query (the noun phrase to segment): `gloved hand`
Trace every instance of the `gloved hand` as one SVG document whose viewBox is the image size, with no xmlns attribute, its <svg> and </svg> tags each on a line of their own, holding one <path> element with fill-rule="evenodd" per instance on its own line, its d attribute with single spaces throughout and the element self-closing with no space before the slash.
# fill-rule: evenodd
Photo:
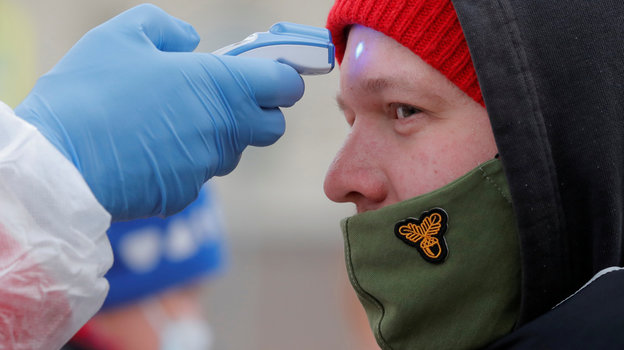
<svg viewBox="0 0 624 350">
<path fill-rule="evenodd" d="M 233 170 L 247 145 L 264 146 L 274 143 L 284 132 L 285 122 L 279 106 L 290 106 L 302 97 L 304 87 L 302 78 L 289 66 L 269 60 L 192 53 L 199 41 L 198 35 L 190 25 L 170 16 L 153 5 L 142 5 L 129 10 L 88 32 L 50 72 L 40 78 L 32 91 L 16 109 L 16 114 L 37 127 L 79 170 L 98 200 L 116 220 L 137 218 L 156 214 L 169 215 L 182 209 L 196 197 L 202 184 L 213 176 L 226 174 Z"/>
</svg>

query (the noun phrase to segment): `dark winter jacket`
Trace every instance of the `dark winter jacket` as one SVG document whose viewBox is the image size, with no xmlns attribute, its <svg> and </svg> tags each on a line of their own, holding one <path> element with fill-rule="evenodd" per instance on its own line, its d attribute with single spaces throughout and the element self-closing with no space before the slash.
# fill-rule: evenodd
<svg viewBox="0 0 624 350">
<path fill-rule="evenodd" d="M 624 265 L 624 0 L 452 0 L 466 36 L 509 183 L 519 227 L 522 269 L 521 311 L 516 330 L 492 348 L 569 349 L 624 348 L 624 270 L 610 272 L 599 278 L 557 308 L 551 309 L 579 289 L 597 273 L 607 267 Z"/>
</svg>

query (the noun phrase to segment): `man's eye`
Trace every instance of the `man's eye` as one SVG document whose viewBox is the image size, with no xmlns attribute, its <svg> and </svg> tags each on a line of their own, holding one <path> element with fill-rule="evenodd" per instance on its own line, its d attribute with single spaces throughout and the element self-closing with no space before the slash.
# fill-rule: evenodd
<svg viewBox="0 0 624 350">
<path fill-rule="evenodd" d="M 419 108 L 409 105 L 401 104 L 397 104 L 393 106 L 393 110 L 395 111 L 395 116 L 398 120 L 399 119 L 407 118 L 415 114 L 421 113 L 422 112 Z"/>
</svg>

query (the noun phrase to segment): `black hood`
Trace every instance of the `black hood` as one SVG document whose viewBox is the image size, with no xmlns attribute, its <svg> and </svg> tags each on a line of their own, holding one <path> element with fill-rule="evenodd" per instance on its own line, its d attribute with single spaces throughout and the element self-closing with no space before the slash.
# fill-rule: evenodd
<svg viewBox="0 0 624 350">
<path fill-rule="evenodd" d="M 544 313 L 578 289 L 598 271 L 609 266 L 621 266 L 623 262 L 624 128 L 624 0 L 563 0 L 555 1 L 533 0 L 453 0 L 470 49 L 507 177 L 519 226 L 522 266 L 522 293 L 520 325 Z"/>
</svg>

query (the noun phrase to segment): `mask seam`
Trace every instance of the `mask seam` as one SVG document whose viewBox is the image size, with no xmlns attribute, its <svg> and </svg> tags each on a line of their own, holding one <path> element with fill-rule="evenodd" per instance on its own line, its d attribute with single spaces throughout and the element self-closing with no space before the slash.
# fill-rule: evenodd
<svg viewBox="0 0 624 350">
<path fill-rule="evenodd" d="M 484 168 L 480 166 L 479 169 L 483 178 L 490 184 L 495 188 L 495 189 L 507 203 L 513 206 L 512 200 L 509 196 L 505 195 L 502 189 L 491 177 Z M 521 312 L 520 307 L 522 306 L 518 305 L 518 308 L 514 325 L 512 329 L 516 329 L 518 325 L 518 318 Z M 520 274 L 522 274 L 522 268 L 520 265 L 520 270 L 521 270 Z M 521 289 L 519 293 L 522 293 Z M 520 247 L 517 248 L 520 250 Z M 518 233 L 515 234 L 518 235 Z M 519 241 L 519 236 L 518 239 Z"/>
<path fill-rule="evenodd" d="M 503 197 L 505 201 L 511 205 L 512 205 L 512 203 L 511 198 L 510 198 L 504 194 L 501 187 L 493 180 L 485 170 L 483 167 L 478 167 L 481 172 L 482 177 L 495 188 L 498 193 Z"/>
<path fill-rule="evenodd" d="M 345 256 L 348 276 L 354 287 L 359 293 L 378 308 L 381 313 L 381 317 L 375 326 L 375 330 L 378 336 L 378 342 L 381 342 L 380 346 L 384 349 L 393 350 L 384 338 L 381 331 L 381 324 L 385 316 L 385 310 L 382 303 L 369 293 L 361 286 L 354 273 L 352 262 L 350 245 L 349 234 L 349 224 L 348 220 L 345 224 Z"/>
</svg>

